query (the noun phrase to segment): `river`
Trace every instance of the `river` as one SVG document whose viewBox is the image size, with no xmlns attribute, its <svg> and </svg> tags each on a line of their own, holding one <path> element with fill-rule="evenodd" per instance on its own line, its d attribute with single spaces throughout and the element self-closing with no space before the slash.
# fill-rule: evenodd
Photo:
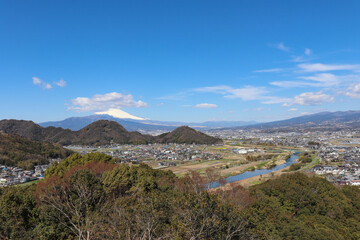
<svg viewBox="0 0 360 240">
<path fill-rule="evenodd" d="M 224 180 L 226 181 L 225 184 L 228 183 L 234 182 L 253 177 L 273 172 L 279 170 L 283 169 L 291 165 L 297 161 L 299 157 L 299 152 L 296 152 L 289 157 L 285 163 L 278 165 L 270 169 L 260 169 L 252 171 L 247 171 L 241 174 L 236 175 L 228 177 Z M 218 182 L 214 182 L 210 184 L 210 188 L 215 188 L 220 186 L 220 183 Z"/>
</svg>

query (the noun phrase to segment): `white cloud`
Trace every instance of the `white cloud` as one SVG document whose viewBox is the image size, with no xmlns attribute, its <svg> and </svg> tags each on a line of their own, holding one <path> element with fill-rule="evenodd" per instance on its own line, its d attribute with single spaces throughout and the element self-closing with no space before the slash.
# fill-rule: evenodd
<svg viewBox="0 0 360 240">
<path fill-rule="evenodd" d="M 282 51 L 289 52 L 290 50 L 290 48 L 286 46 L 285 46 L 283 42 L 280 43 L 275 46 L 280 50 Z"/>
<path fill-rule="evenodd" d="M 52 88 L 52 85 L 41 80 L 40 78 L 36 77 L 32 77 L 33 83 L 35 85 L 37 85 L 41 87 L 42 89 L 47 90 Z"/>
<path fill-rule="evenodd" d="M 308 82 L 300 81 L 273 81 L 275 82 L 270 82 L 270 84 L 278 87 L 289 88 L 297 87 L 308 86 L 309 83 Z"/>
<path fill-rule="evenodd" d="M 260 107 L 258 108 L 253 109 L 253 111 L 258 112 L 264 111 L 266 109 L 262 107 Z"/>
<path fill-rule="evenodd" d="M 108 93 L 103 95 L 97 94 L 90 98 L 84 97 L 79 97 L 71 100 L 72 105 L 67 109 L 81 112 L 100 111 L 104 111 L 110 109 L 108 108 L 113 108 L 120 109 L 124 107 L 148 107 L 147 103 L 140 101 L 135 101 L 130 93 L 127 95 L 115 92 L 111 92 L 113 93 Z"/>
<path fill-rule="evenodd" d="M 202 92 L 217 93 L 224 94 L 229 90 L 233 89 L 232 88 L 228 86 L 224 85 L 221 85 L 219 86 L 205 87 L 193 89 L 195 90 L 193 91 Z"/>
<path fill-rule="evenodd" d="M 347 84 L 350 82 L 352 82 L 360 80 L 360 75 L 351 74 L 347 75 L 336 75 L 328 73 L 320 73 L 310 76 L 302 76 L 297 78 L 299 79 L 306 80 L 308 81 L 278 81 L 270 82 L 270 84 L 275 86 L 287 88 L 298 87 L 333 87 L 341 85 Z"/>
<path fill-rule="evenodd" d="M 360 70 L 360 65 L 358 64 L 342 64 L 332 65 L 319 63 L 315 63 L 311 64 L 309 63 L 306 63 L 297 65 L 302 71 L 309 72 L 323 72 L 327 71 L 344 70 Z"/>
<path fill-rule="evenodd" d="M 292 57 L 291 61 L 294 62 L 304 62 L 307 60 L 302 56 L 292 56 Z"/>
<path fill-rule="evenodd" d="M 262 101 L 263 104 L 271 104 L 288 102 L 289 100 L 288 98 L 284 98 L 273 96 L 267 96 L 266 93 L 269 93 L 268 92 L 265 87 L 246 86 L 242 88 L 232 88 L 228 86 L 215 86 L 211 87 L 206 87 L 195 89 L 194 90 L 194 91 L 215 93 L 224 95 L 225 98 L 234 99 L 240 99 L 244 101 L 248 101 L 255 100 Z"/>
<path fill-rule="evenodd" d="M 280 68 L 274 68 L 272 69 L 265 69 L 252 71 L 255 72 L 261 73 L 274 72 L 280 72 L 284 70 Z"/>
<path fill-rule="evenodd" d="M 227 90 L 227 95 L 224 96 L 227 98 L 239 98 L 243 100 L 244 101 L 252 100 L 256 100 L 263 99 L 263 94 L 267 93 L 266 89 L 263 87 L 257 87 L 249 86 L 245 86 L 245 87 L 237 89 L 231 89 Z"/>
<path fill-rule="evenodd" d="M 284 98 L 275 96 L 263 96 L 262 98 L 262 102 L 260 103 L 267 104 L 273 104 L 286 103 L 292 100 L 288 98 Z"/>
<path fill-rule="evenodd" d="M 340 80 L 339 79 L 336 75 L 328 73 L 321 73 L 313 76 L 299 77 L 302 79 L 307 80 L 311 80 L 318 83 L 315 83 L 308 86 L 316 86 L 323 87 L 336 86 L 340 84 Z"/>
<path fill-rule="evenodd" d="M 329 102 L 333 102 L 334 100 L 334 98 L 332 96 L 325 94 L 321 91 L 317 92 L 306 92 L 296 96 L 294 98 L 291 102 L 285 103 L 283 105 L 284 107 L 288 107 L 294 105 L 304 105 L 311 106 L 320 105 L 323 103 Z"/>
<path fill-rule="evenodd" d="M 200 108 L 211 109 L 219 107 L 215 104 L 203 103 L 199 104 L 198 104 L 193 107 L 196 108 Z"/>
<path fill-rule="evenodd" d="M 52 85 L 48 83 L 43 83 L 43 89 L 51 89 L 52 87 Z"/>
<path fill-rule="evenodd" d="M 60 79 L 59 82 L 54 82 L 54 84 L 60 87 L 65 87 L 66 85 L 66 81 L 65 81 L 62 79 Z"/>
<path fill-rule="evenodd" d="M 360 98 L 360 83 L 358 84 L 352 84 L 347 90 L 347 92 L 345 92 L 345 95 L 350 97 L 353 98 Z"/>
<path fill-rule="evenodd" d="M 42 82 L 41 79 L 40 79 L 36 77 L 32 77 L 33 83 L 35 85 L 41 85 Z"/>
<path fill-rule="evenodd" d="M 288 111 L 297 111 L 299 109 L 295 108 L 292 108 L 288 109 Z"/>
<path fill-rule="evenodd" d="M 312 54 L 312 50 L 308 48 L 305 48 L 304 54 L 308 56 Z"/>
</svg>

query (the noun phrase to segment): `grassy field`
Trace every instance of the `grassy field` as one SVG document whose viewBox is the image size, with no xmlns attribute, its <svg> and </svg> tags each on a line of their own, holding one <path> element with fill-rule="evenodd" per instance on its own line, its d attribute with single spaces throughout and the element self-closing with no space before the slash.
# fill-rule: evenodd
<svg viewBox="0 0 360 240">
<path fill-rule="evenodd" d="M 14 186 L 21 186 L 21 187 L 25 186 L 29 186 L 37 183 L 43 179 L 39 179 L 32 181 L 20 184 Z"/>
<path fill-rule="evenodd" d="M 304 171 L 309 169 L 317 165 L 319 165 L 319 159 L 315 154 L 312 156 L 312 160 L 311 164 L 310 164 L 307 166 L 301 169 L 300 170 L 300 171 Z"/>
</svg>

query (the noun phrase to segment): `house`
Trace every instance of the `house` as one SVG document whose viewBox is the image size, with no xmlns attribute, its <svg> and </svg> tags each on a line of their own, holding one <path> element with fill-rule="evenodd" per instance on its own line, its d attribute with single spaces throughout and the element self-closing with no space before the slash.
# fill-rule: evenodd
<svg viewBox="0 0 360 240">
<path fill-rule="evenodd" d="M 360 180 L 352 180 L 351 182 L 350 180 L 350 185 L 355 186 L 360 186 Z"/>
</svg>

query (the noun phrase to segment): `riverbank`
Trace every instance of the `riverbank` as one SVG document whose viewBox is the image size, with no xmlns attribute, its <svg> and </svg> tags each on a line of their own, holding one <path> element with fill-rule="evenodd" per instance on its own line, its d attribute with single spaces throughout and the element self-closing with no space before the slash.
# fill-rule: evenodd
<svg viewBox="0 0 360 240">
<path fill-rule="evenodd" d="M 255 159 L 248 160 L 247 155 L 231 154 L 233 155 L 228 154 L 226 158 L 217 160 L 205 161 L 194 161 L 176 165 L 177 166 L 166 167 L 160 168 L 163 170 L 169 170 L 173 172 L 176 176 L 181 177 L 192 171 L 195 171 L 201 174 L 204 174 L 208 168 L 212 168 L 216 170 L 221 177 L 225 178 L 238 175 L 243 173 L 247 171 L 253 171 L 263 169 L 270 169 L 279 165 L 286 163 L 286 161 L 293 152 L 286 151 L 281 153 L 276 154 L 268 153 L 260 153 L 253 155 Z M 269 158 L 269 156 L 274 155 Z"/>
<path fill-rule="evenodd" d="M 247 171 L 241 174 L 233 176 L 228 177 L 224 180 L 228 183 L 227 184 L 235 182 L 240 182 L 245 185 L 247 185 L 255 181 L 258 181 L 254 183 L 261 183 L 262 179 L 269 176 L 274 176 L 277 174 L 281 173 L 285 170 L 286 170 L 294 163 L 299 159 L 299 153 L 295 153 L 290 156 L 286 162 L 280 165 L 274 167 L 270 169 L 259 169 L 252 171 Z M 217 182 L 215 182 L 211 184 L 211 188 L 217 188 L 222 186 Z"/>
<path fill-rule="evenodd" d="M 287 167 L 270 173 L 269 173 L 261 175 L 262 176 L 255 176 L 237 181 L 236 182 L 226 183 L 226 184 L 209 190 L 210 192 L 215 191 L 220 189 L 225 190 L 229 190 L 235 187 L 240 186 L 245 187 L 243 188 L 248 188 L 251 186 L 255 185 L 260 184 L 268 180 L 275 178 L 284 174 L 293 173 L 291 172 L 286 171 L 289 170 L 290 166 Z"/>
</svg>

